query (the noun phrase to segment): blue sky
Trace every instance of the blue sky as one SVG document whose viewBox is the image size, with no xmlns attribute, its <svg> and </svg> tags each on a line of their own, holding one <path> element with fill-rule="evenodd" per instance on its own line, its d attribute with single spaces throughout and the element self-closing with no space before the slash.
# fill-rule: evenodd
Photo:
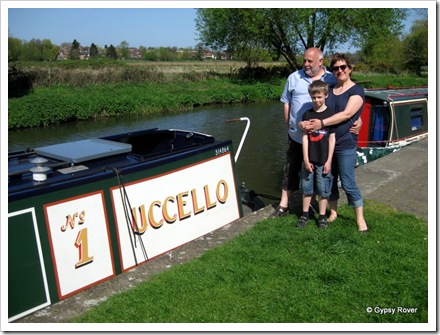
<svg viewBox="0 0 440 335">
<path fill-rule="evenodd" d="M 102 2 L 94 8 L 30 8 L 32 2 L 27 2 L 29 8 L 8 8 L 8 36 L 27 41 L 34 39 L 50 39 L 52 43 L 59 45 L 64 42 L 71 44 L 75 38 L 82 46 L 90 46 L 92 42 L 101 47 L 112 44 L 117 47 L 122 41 L 127 41 L 130 47 L 195 47 L 198 42 L 195 26 L 196 9 L 189 7 L 187 2 L 171 2 L 160 2 L 160 6 L 182 4 L 189 8 L 101 8 Z M 86 2 L 73 2 L 75 7 L 86 7 L 91 6 Z M 144 6 L 151 3 L 138 1 L 129 6 Z M 59 7 L 60 2 L 48 2 L 47 6 Z M 130 2 L 110 2 L 108 6 L 125 4 Z M 414 17 L 411 16 L 408 21 L 406 30 L 408 30 Z M 238 2 L 225 2 L 230 5 Z M 354 50 L 339 50 L 344 52 Z M 195 5 L 200 3 L 191 3 Z"/>
<path fill-rule="evenodd" d="M 196 9 L 191 8 L 51 8 L 8 8 L 8 36 L 28 41 L 32 39 L 50 39 L 52 43 L 59 45 L 64 42 L 72 43 L 75 38 L 82 46 L 90 46 L 92 42 L 101 47 L 112 44 L 117 47 L 122 41 L 127 41 L 130 47 L 158 47 L 162 46 L 171 47 L 194 47 L 198 44 L 195 26 Z"/>
</svg>

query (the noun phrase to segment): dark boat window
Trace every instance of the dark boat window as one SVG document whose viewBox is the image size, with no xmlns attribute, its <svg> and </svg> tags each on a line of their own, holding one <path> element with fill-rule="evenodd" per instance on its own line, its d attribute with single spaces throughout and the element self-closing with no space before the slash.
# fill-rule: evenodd
<svg viewBox="0 0 440 335">
<path fill-rule="evenodd" d="M 411 110 L 411 129 L 413 132 L 418 130 L 422 129 L 423 125 L 423 116 L 422 109 L 423 108 L 419 107 Z"/>
</svg>

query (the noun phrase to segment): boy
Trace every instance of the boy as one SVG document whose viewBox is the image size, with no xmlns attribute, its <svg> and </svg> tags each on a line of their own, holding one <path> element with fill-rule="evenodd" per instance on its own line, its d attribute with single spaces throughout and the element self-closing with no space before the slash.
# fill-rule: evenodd
<svg viewBox="0 0 440 335">
<path fill-rule="evenodd" d="M 297 222 L 297 227 L 302 228 L 305 226 L 309 218 L 309 208 L 312 196 L 314 192 L 320 197 L 319 202 L 319 211 L 318 228 L 327 228 L 326 210 L 329 196 L 331 192 L 333 177 L 331 173 L 331 166 L 332 158 L 335 146 L 335 127 L 326 127 L 308 134 L 304 131 L 302 141 L 303 157 L 304 157 L 301 174 L 301 181 L 303 196 L 303 213 Z M 316 119 L 322 120 L 333 115 L 333 111 L 329 110 L 325 104 L 325 100 L 328 95 L 328 84 L 318 80 L 311 83 L 308 89 L 314 107 L 305 112 L 303 116 L 303 120 Z"/>
</svg>

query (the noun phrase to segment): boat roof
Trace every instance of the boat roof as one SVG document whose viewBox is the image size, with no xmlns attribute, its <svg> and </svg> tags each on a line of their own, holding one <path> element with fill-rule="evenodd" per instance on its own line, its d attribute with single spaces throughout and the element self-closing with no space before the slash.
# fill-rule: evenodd
<svg viewBox="0 0 440 335">
<path fill-rule="evenodd" d="M 397 101 L 428 97 L 428 87 L 405 87 L 401 88 L 387 87 L 388 88 L 369 89 L 365 89 L 365 96 L 367 97 L 374 98 L 385 101 Z"/>
<path fill-rule="evenodd" d="M 163 130 L 155 128 L 105 137 L 68 142 L 8 153 L 8 187 L 9 199 L 24 197 L 28 194 L 40 194 L 71 185 L 77 185 L 92 180 L 99 180 L 107 177 L 108 172 L 114 173 L 115 169 L 122 171 L 139 171 L 163 164 L 172 162 L 207 151 L 231 146 L 231 141 L 216 141 L 213 136 L 190 131 L 170 129 Z"/>
</svg>

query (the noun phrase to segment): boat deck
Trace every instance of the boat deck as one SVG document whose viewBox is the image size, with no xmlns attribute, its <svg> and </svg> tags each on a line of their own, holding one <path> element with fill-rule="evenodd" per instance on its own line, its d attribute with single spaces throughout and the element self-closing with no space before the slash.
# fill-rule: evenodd
<svg viewBox="0 0 440 335">
<path fill-rule="evenodd" d="M 49 186 L 60 187 L 66 183 L 80 180 L 84 183 L 89 178 L 96 180 L 107 178 L 122 169 L 130 170 L 143 169 L 162 163 L 166 160 L 175 159 L 197 151 L 209 150 L 218 145 L 212 136 L 179 130 L 151 130 L 132 133 L 98 139 L 94 139 L 57 144 L 8 154 L 8 184 L 10 201 L 15 194 L 25 191 L 41 190 Z M 44 167 L 45 171 L 41 172 L 37 169 L 32 171 L 37 167 Z"/>
</svg>

